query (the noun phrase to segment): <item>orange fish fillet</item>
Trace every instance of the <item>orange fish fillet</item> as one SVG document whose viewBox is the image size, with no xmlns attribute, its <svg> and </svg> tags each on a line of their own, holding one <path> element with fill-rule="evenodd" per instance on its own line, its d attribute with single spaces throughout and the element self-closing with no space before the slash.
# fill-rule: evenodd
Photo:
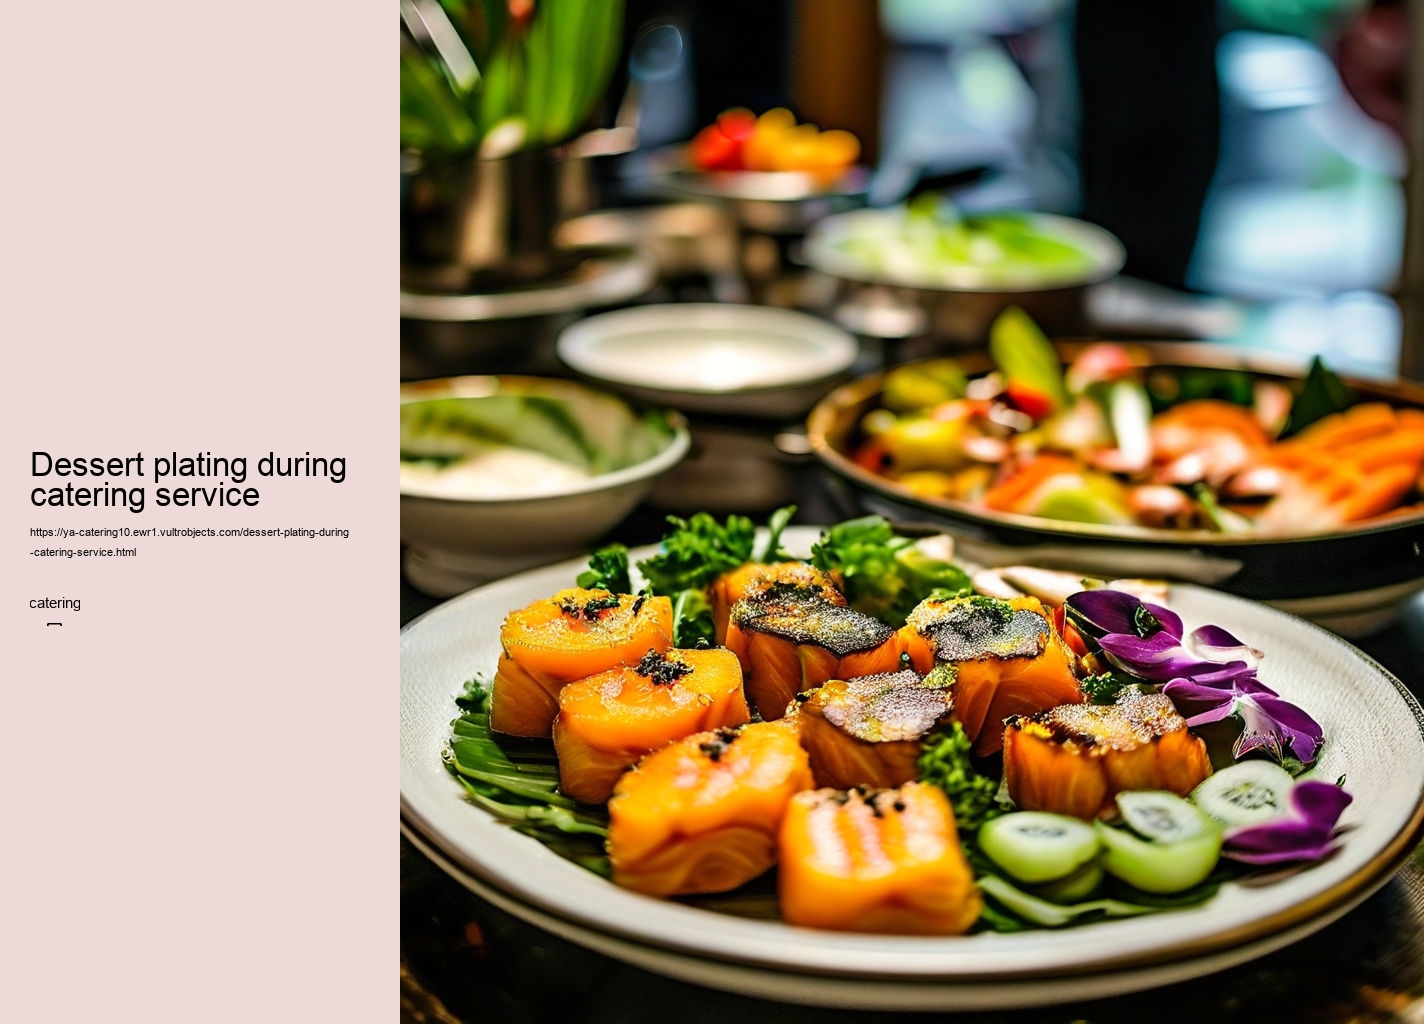
<svg viewBox="0 0 1424 1024">
<path fill-rule="evenodd" d="M 570 588 L 507 615 L 501 629 L 502 653 L 492 685 L 490 723 L 493 730 L 511 735 L 548 738 L 557 709 L 558 693 L 565 684 L 621 665 L 634 664 L 650 650 L 665 652 L 672 644 L 672 610 L 670 598 L 614 595 L 607 591 Z"/>
<path fill-rule="evenodd" d="M 846 602 L 835 575 L 816 568 L 807 562 L 791 561 L 775 563 L 749 563 L 718 578 L 709 589 L 716 643 L 725 644 L 731 609 L 740 600 L 760 596 L 776 586 L 808 589 L 830 603 L 844 606 Z"/>
<path fill-rule="evenodd" d="M 766 721 L 782 717 L 789 702 L 800 692 L 811 690 L 839 675 L 858 675 L 899 668 L 896 632 L 870 616 L 820 598 L 812 589 L 798 588 L 789 590 L 775 589 L 733 605 L 727 636 L 727 646 L 741 660 L 747 697 Z"/>
<path fill-rule="evenodd" d="M 1185 721 L 1165 694 L 1125 693 L 1113 706 L 1074 704 L 1011 720 L 1004 733 L 1004 771 L 1010 796 L 1021 809 L 1049 811 L 1086 819 L 1112 812 L 1115 793 L 1131 790 L 1167 790 L 1184 796 L 1212 772 L 1204 741 L 1188 731 Z"/>
<path fill-rule="evenodd" d="M 1073 670 L 1074 654 L 1052 627 L 1040 601 L 1026 596 L 1005 601 L 976 596 L 924 602 L 910 614 L 906 629 L 914 632 L 934 653 L 935 660 L 954 672 L 954 714 L 973 743 L 974 756 L 989 756 L 999 751 L 1003 742 L 1003 723 L 1009 716 L 1030 714 L 1063 704 L 1082 703 L 1085 699 Z M 913 651 L 912 658 L 923 658 Z"/>
<path fill-rule="evenodd" d="M 952 709 L 952 679 L 942 674 L 925 679 L 911 669 L 896 673 L 829 681 L 802 700 L 796 718 L 817 785 L 839 789 L 867 786 L 893 788 L 916 778 L 922 740 Z"/>
<path fill-rule="evenodd" d="M 758 876 L 774 865 L 781 822 L 792 795 L 813 785 L 809 764 L 793 728 L 786 723 L 770 722 L 695 734 L 648 755 L 618 781 L 608 807 L 610 821 L 607 845 L 616 884 L 652 895 L 662 896 L 729 891 Z"/>
<path fill-rule="evenodd" d="M 584 803 L 600 803 L 608 799 L 618 778 L 644 754 L 695 732 L 748 723 L 750 714 L 742 690 L 740 665 L 734 655 L 722 648 L 705 650 L 649 651 L 636 665 L 619 667 L 564 686 L 558 697 L 559 712 L 553 724 L 553 738 L 559 765 L 561 791 Z"/>
<path fill-rule="evenodd" d="M 788 923 L 820 928 L 861 932 L 937 935 L 963 934 L 978 918 L 983 903 L 959 843 L 953 813 L 946 796 L 936 787 L 911 781 L 898 789 L 840 791 L 826 788 L 799 794 L 792 800 L 781 829 L 778 883 L 781 914 Z"/>
</svg>

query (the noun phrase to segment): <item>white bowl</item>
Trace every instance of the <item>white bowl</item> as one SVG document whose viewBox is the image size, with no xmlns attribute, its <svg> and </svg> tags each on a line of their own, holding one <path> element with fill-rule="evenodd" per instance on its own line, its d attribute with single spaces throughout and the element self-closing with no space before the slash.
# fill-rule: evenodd
<svg viewBox="0 0 1424 1024">
<path fill-rule="evenodd" d="M 638 307 L 589 317 L 563 330 L 556 347 L 562 361 L 576 371 L 635 397 L 691 412 L 790 419 L 802 415 L 854 362 L 859 350 L 852 335 L 818 318 L 789 310 L 750 305 L 684 303 Z"/>
<path fill-rule="evenodd" d="M 406 548 L 402 563 L 407 577 L 416 588 L 435 596 L 451 596 L 485 581 L 585 550 L 643 500 L 657 478 L 674 467 L 687 453 L 691 440 L 685 423 L 675 414 L 638 417 L 618 398 L 570 381 L 515 376 L 450 378 L 401 385 L 401 405 L 437 399 L 518 395 L 554 399 L 564 404 L 579 426 L 595 431 L 613 426 L 623 430 L 622 417 L 628 417 L 630 429 L 651 431 L 652 436 L 640 439 L 655 449 L 651 455 L 632 464 L 560 485 L 550 492 L 499 497 L 451 496 L 403 483 L 401 494 L 401 539 Z"/>
</svg>

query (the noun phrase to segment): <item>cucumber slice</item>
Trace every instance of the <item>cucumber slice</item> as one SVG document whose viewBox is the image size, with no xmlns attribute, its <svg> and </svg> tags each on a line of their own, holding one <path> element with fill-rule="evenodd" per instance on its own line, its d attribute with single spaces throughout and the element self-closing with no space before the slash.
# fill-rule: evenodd
<svg viewBox="0 0 1424 1024">
<path fill-rule="evenodd" d="M 1212 819 L 1196 806 L 1173 793 L 1166 791 L 1144 791 L 1119 792 L 1115 798 L 1118 808 L 1129 827 L 1143 838 L 1166 843 L 1181 841 L 1218 829 Z"/>
<path fill-rule="evenodd" d="M 1092 827 L 1075 818 L 1045 812 L 1022 811 L 1003 815 L 984 823 L 978 834 L 978 843 L 983 852 L 1015 879 L 1027 883 L 1047 882 L 1066 877 L 1096 857 L 1100 845 Z"/>
<path fill-rule="evenodd" d="M 1222 769 L 1201 782 L 1191 793 L 1191 798 L 1204 813 L 1227 826 L 1256 825 L 1284 816 L 1289 810 L 1289 795 L 1295 781 L 1287 771 L 1275 763 L 1263 760 L 1247 760 Z"/>
<path fill-rule="evenodd" d="M 1071 874 L 1060 879 L 1032 887 L 1032 894 L 1054 903 L 1068 905 L 1074 904 L 1089 899 L 1098 892 L 1104 877 L 1104 871 L 1100 863 L 1095 859 L 1083 865 Z"/>
<path fill-rule="evenodd" d="M 1147 893 L 1168 894 L 1179 892 L 1199 884 L 1207 878 L 1216 864 L 1222 844 L 1222 833 L 1215 828 L 1194 837 L 1175 842 L 1157 842 L 1141 839 L 1127 831 L 1112 828 L 1097 821 L 1096 828 L 1104 849 L 1100 862 L 1108 873 Z"/>
</svg>

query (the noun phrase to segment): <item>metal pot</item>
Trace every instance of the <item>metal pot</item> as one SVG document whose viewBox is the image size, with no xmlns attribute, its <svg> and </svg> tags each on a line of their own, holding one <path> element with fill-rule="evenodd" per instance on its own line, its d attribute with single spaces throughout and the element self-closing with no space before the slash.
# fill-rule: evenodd
<svg viewBox="0 0 1424 1024">
<path fill-rule="evenodd" d="M 836 215 L 814 225 L 806 238 L 803 257 L 812 268 L 840 283 L 840 293 L 836 301 L 836 320 L 862 336 L 891 339 L 928 338 L 947 347 L 966 347 L 985 342 L 992 321 L 1011 304 L 1024 309 L 1048 334 L 1065 335 L 1082 334 L 1086 325 L 1085 301 L 1088 287 L 1117 275 L 1125 260 L 1125 250 L 1111 234 L 1083 221 L 1048 214 L 1026 214 L 1046 232 L 1074 243 L 1091 258 L 1089 267 L 1067 279 L 1042 279 L 1029 268 L 1013 282 L 1000 282 L 970 266 L 958 268 L 953 280 L 938 280 L 928 271 L 919 278 L 874 271 L 844 249 L 846 244 L 865 230 L 877 230 L 887 211 L 868 210 Z"/>
<path fill-rule="evenodd" d="M 559 151 L 534 150 L 496 159 L 426 157 L 409 182 L 401 212 L 401 285 L 440 291 L 483 291 L 550 278 L 567 272 L 578 259 L 573 254 L 556 250 L 551 242 L 556 228 L 564 220 L 591 208 L 591 191 L 586 160 L 563 157 Z"/>
</svg>

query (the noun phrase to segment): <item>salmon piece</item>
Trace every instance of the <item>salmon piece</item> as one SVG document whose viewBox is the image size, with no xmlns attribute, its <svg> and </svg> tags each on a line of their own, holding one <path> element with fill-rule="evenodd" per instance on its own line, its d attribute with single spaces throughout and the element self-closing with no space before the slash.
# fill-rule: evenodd
<svg viewBox="0 0 1424 1024">
<path fill-rule="evenodd" d="M 1195 446 L 1201 435 L 1216 432 L 1234 435 L 1245 445 L 1255 448 L 1268 444 L 1270 440 L 1264 428 L 1249 409 L 1234 403 L 1216 399 L 1194 399 L 1174 405 L 1153 417 L 1151 424 L 1154 451 L 1164 449 L 1168 457 L 1181 454 Z"/>
<path fill-rule="evenodd" d="M 1378 468 L 1362 481 L 1359 487 L 1341 503 L 1341 514 L 1345 522 L 1354 522 L 1380 515 L 1398 506 L 1414 491 L 1419 472 L 1418 465 L 1393 465 Z"/>
<path fill-rule="evenodd" d="M 942 601 L 924 601 L 909 616 L 906 629 L 915 631 L 934 653 L 934 659 L 954 673 L 954 714 L 973 744 L 972 753 L 980 758 L 999 752 L 1003 742 L 1003 722 L 1011 716 L 1031 714 L 1061 705 L 1082 703 L 1085 699 L 1073 670 L 1075 659 L 1072 651 L 1052 627 L 1047 613 L 1037 598 L 1023 597 L 1006 600 L 973 596 Z M 924 656 L 912 651 L 912 659 Z"/>
<path fill-rule="evenodd" d="M 794 728 L 785 723 L 769 722 L 694 734 L 646 756 L 618 781 L 608 807 L 610 821 L 607 845 L 616 884 L 659 897 L 732 890 L 766 871 L 775 863 L 780 824 L 793 795 L 814 785 L 808 761 Z"/>
<path fill-rule="evenodd" d="M 888 668 L 899 668 L 895 631 L 870 616 L 823 599 L 812 589 L 775 587 L 758 596 L 737 602 L 731 610 L 726 646 L 736 654 L 742 665 L 747 697 L 764 720 L 780 719 L 796 694 L 814 689 L 835 676 L 867 674 L 864 665 L 888 662 Z M 865 653 L 884 647 L 875 657 L 856 660 L 850 656 Z M 842 672 L 842 659 L 861 671 Z"/>
<path fill-rule="evenodd" d="M 517 736 L 548 738 L 558 707 L 558 695 L 564 684 L 623 665 L 635 664 L 650 650 L 664 652 L 672 646 L 672 608 L 670 598 L 611 594 L 607 591 L 570 588 L 507 615 L 500 631 L 502 651 L 491 689 L 490 725 L 494 731 Z"/>
<path fill-rule="evenodd" d="M 865 651 L 849 653 L 838 661 L 836 678 L 848 679 L 881 674 L 891 674 L 912 668 L 921 674 L 928 672 L 933 666 L 933 657 L 926 647 L 923 656 L 918 656 L 915 652 L 921 645 L 915 643 L 913 632 L 907 633 L 903 628 L 894 632 L 882 643 Z"/>
<path fill-rule="evenodd" d="M 1004 736 L 1004 770 L 1010 796 L 1021 809 L 1048 811 L 1088 819 L 1113 812 L 1115 794 L 1130 790 L 1167 790 L 1184 796 L 1212 772 L 1204 741 L 1188 731 L 1185 721 L 1167 695 L 1129 692 L 1112 705 L 1068 705 L 1009 721 Z"/>
<path fill-rule="evenodd" d="M 778 884 L 781 915 L 790 924 L 845 931 L 927 935 L 963 934 L 979 917 L 983 903 L 960 845 L 952 809 L 945 795 L 935 786 L 910 782 L 897 789 L 815 790 L 794 796 L 781 828 Z"/>
<path fill-rule="evenodd" d="M 1343 411 L 1323 417 L 1303 429 L 1286 443 L 1326 449 L 1332 449 L 1390 433 L 1396 426 L 1396 414 L 1392 407 L 1382 402 L 1359 403 Z"/>
<path fill-rule="evenodd" d="M 722 575 L 709 587 L 716 642 L 720 645 L 725 643 L 731 609 L 739 600 L 761 596 L 777 585 L 809 589 L 828 602 L 843 606 L 848 603 L 839 588 L 839 581 L 835 575 L 819 569 L 806 562 L 791 561 L 775 563 L 749 563 Z"/>
<path fill-rule="evenodd" d="M 829 681 L 800 701 L 797 721 L 817 785 L 843 790 L 859 786 L 894 788 L 916 778 L 922 739 L 949 715 L 953 706 L 952 675 L 941 673 L 925 679 L 911 669 L 895 673 Z"/>
<path fill-rule="evenodd" d="M 620 667 L 565 685 L 558 695 L 559 712 L 551 728 L 560 771 L 560 790 L 583 803 L 602 803 L 609 798 L 619 777 L 645 754 L 696 732 L 748 723 L 750 716 L 743 692 L 740 663 L 728 650 L 719 648 L 703 650 L 648 651 L 637 665 Z"/>
<path fill-rule="evenodd" d="M 1400 429 L 1382 437 L 1365 440 L 1333 450 L 1339 456 L 1352 462 L 1362 470 L 1368 472 L 1396 465 L 1412 466 L 1417 471 L 1424 458 L 1424 431 L 1417 431 Z"/>
</svg>

